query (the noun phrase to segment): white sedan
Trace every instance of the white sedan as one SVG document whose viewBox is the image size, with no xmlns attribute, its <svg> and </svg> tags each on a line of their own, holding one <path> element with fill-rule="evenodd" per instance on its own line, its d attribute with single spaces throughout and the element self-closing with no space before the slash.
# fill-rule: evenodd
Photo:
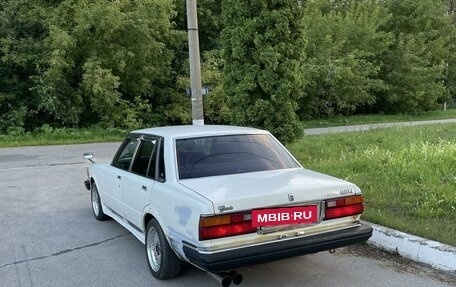
<svg viewBox="0 0 456 287">
<path fill-rule="evenodd" d="M 311 253 L 329 250 L 365 241 L 372 236 L 372 228 L 360 222 L 360 217 L 364 209 L 363 197 L 359 188 L 352 183 L 303 168 L 278 140 L 267 131 L 245 127 L 204 125 L 200 126 L 178 126 L 151 128 L 133 131 L 121 145 L 111 163 L 95 163 L 88 170 L 88 178 L 84 183 L 91 192 L 92 207 L 95 219 L 102 220 L 112 218 L 131 232 L 144 244 L 150 271 L 158 279 L 172 278 L 180 274 L 183 263 L 187 262 L 217 276 L 225 287 L 232 281 L 237 284 L 243 279 L 234 269 L 241 267 Z M 91 152 L 83 156 L 93 162 Z"/>
</svg>

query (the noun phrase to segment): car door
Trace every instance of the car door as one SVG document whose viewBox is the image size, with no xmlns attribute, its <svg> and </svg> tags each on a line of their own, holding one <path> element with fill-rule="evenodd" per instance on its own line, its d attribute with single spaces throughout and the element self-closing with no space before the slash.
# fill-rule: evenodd
<svg viewBox="0 0 456 287">
<path fill-rule="evenodd" d="M 129 175 L 129 169 L 137 147 L 139 143 L 137 136 L 131 136 L 126 139 L 117 152 L 110 166 L 108 166 L 103 174 L 102 183 L 103 181 L 103 192 L 102 199 L 105 205 L 119 217 L 123 217 L 124 211 L 121 195 L 122 180 Z"/>
<path fill-rule="evenodd" d="M 124 208 L 124 214 L 125 218 L 131 226 L 140 231 L 142 231 L 142 216 L 144 208 L 149 204 L 150 195 L 154 188 L 157 168 L 157 161 L 156 161 L 159 142 L 158 138 L 151 136 L 140 138 L 140 143 L 133 162 L 131 168 L 129 175 L 123 178 L 121 187 L 122 201 Z"/>
</svg>

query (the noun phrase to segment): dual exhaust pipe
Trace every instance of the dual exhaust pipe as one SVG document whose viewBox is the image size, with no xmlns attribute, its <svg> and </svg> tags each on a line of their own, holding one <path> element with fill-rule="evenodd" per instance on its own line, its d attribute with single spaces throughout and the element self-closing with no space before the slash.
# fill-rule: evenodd
<svg viewBox="0 0 456 287">
<path fill-rule="evenodd" d="M 220 283 L 222 287 L 227 287 L 231 285 L 232 284 L 237 285 L 241 284 L 243 280 L 243 276 L 235 270 L 231 270 L 231 271 L 213 273 L 211 272 L 207 272 L 210 276 Z M 329 253 L 335 253 L 335 249 L 331 249 L 330 248 Z"/>
<path fill-rule="evenodd" d="M 208 274 L 212 277 L 224 287 L 228 287 L 229 286 L 233 283 L 233 284 L 238 285 L 243 281 L 243 276 L 235 270 L 230 270 L 232 271 L 214 273 L 208 272 Z"/>
</svg>

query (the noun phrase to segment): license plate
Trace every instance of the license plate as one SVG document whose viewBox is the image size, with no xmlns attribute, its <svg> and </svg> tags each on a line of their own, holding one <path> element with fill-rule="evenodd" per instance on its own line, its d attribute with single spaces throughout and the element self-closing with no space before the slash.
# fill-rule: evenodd
<svg viewBox="0 0 456 287">
<path fill-rule="evenodd" d="M 259 227 L 274 226 L 292 224 L 310 224 L 318 222 L 318 209 L 317 205 L 308 205 L 310 206 L 289 207 L 283 208 L 261 209 L 256 210 L 252 210 L 252 227 Z"/>
</svg>

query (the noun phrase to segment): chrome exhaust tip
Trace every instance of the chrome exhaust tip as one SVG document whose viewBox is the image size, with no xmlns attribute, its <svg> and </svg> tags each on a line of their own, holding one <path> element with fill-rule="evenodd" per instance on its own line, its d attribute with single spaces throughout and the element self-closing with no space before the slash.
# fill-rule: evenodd
<svg viewBox="0 0 456 287">
<path fill-rule="evenodd" d="M 231 277 L 225 272 L 217 273 L 207 272 L 209 275 L 222 285 L 222 287 L 226 287 L 230 286 L 233 281 Z"/>
</svg>

